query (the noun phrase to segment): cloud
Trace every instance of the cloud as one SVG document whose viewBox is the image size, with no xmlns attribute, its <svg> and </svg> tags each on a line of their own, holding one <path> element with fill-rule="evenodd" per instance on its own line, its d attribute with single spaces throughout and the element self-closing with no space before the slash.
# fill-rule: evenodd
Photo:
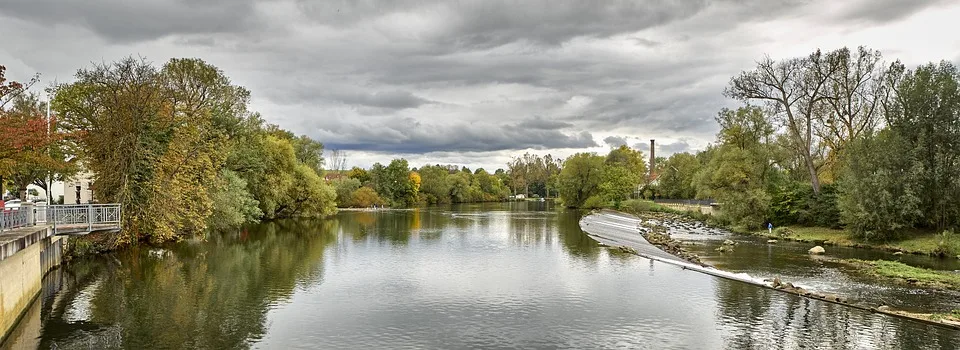
<svg viewBox="0 0 960 350">
<path fill-rule="evenodd" d="M 604 143 L 605 143 L 612 148 L 621 147 L 619 146 L 625 145 L 627 144 L 627 140 L 623 137 L 613 136 L 609 136 L 603 139 Z"/>
<path fill-rule="evenodd" d="M 394 90 L 392 91 L 385 91 L 372 93 L 336 94 L 332 94 L 337 101 L 352 105 L 358 105 L 388 109 L 397 109 L 416 108 L 431 101 L 416 96 L 409 92 L 405 91 Z"/>
<path fill-rule="evenodd" d="M 452 125 L 440 124 L 430 124 L 411 119 L 401 119 L 384 122 L 377 129 L 361 124 L 351 124 L 343 126 L 337 130 L 327 130 L 331 134 L 341 135 L 326 143 L 327 147 L 334 149 L 356 150 L 397 154 L 414 154 L 434 152 L 484 152 L 505 150 L 586 148 L 598 146 L 590 132 L 584 131 L 577 133 L 565 133 L 555 130 L 523 128 L 518 125 L 502 125 L 457 123 Z"/>
<path fill-rule="evenodd" d="M 554 130 L 572 127 L 574 125 L 570 123 L 551 120 L 547 120 L 538 116 L 531 119 L 524 120 L 517 124 L 517 127 L 530 129 L 547 130 Z"/>
<path fill-rule="evenodd" d="M 12 78 L 23 79 L 38 71 L 46 84 L 52 80 L 69 81 L 73 73 L 93 62 L 109 62 L 133 54 L 161 63 L 172 57 L 199 57 L 221 68 L 236 83 L 252 91 L 252 106 L 269 122 L 318 139 L 331 147 L 364 154 L 364 161 L 389 160 L 395 153 L 426 162 L 433 156 L 495 165 L 527 149 L 568 154 L 603 146 L 629 144 L 647 152 L 649 138 L 665 140 L 657 149 L 660 156 L 712 142 L 718 129 L 713 117 L 719 109 L 738 105 L 720 94 L 732 75 L 752 67 L 765 53 L 775 57 L 796 57 L 814 50 L 863 45 L 904 56 L 919 62 L 956 58 L 960 48 L 949 31 L 928 28 L 954 28 L 960 5 L 947 2 L 790 0 L 651 0 L 573 1 L 403 0 L 325 1 L 303 0 L 154 0 L 24 1 L 0 0 L 0 21 L 5 22 L 0 58 Z"/>
<path fill-rule="evenodd" d="M 133 2 L 124 0 L 94 0 L 76 1 L 33 0 L 29 1 L 0 1 L 0 10 L 9 16 L 41 23 L 62 25 L 67 24 L 83 27 L 110 41 L 124 43 L 142 40 L 150 40 L 177 34 L 203 34 L 241 32 L 252 32 L 260 27 L 254 1 L 244 0 L 165 1 L 159 0 L 141 0 Z"/>
<path fill-rule="evenodd" d="M 847 20 L 861 20 L 879 24 L 903 19 L 928 8 L 950 2 L 946 0 L 928 0 L 923 1 L 909 0 L 859 0 L 857 1 L 848 1 L 845 9 L 837 13 L 838 19 Z"/>
</svg>

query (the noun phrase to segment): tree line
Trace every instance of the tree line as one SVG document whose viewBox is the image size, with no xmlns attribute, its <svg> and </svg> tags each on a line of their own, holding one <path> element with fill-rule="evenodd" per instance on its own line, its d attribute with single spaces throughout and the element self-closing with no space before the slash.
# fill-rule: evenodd
<svg viewBox="0 0 960 350">
<path fill-rule="evenodd" d="M 654 188 L 659 195 L 672 198 L 711 198 L 720 203 L 723 220 L 752 230 L 769 221 L 779 225 L 793 224 L 846 227 L 864 239 L 889 240 L 911 230 L 954 230 L 960 223 L 960 77 L 956 65 L 947 61 L 926 64 L 910 69 L 898 60 L 885 65 L 879 52 L 861 46 L 855 50 L 844 48 L 828 52 L 816 51 L 807 56 L 780 60 L 764 58 L 753 68 L 733 77 L 723 94 L 746 104 L 740 108 L 722 110 L 715 118 L 721 128 L 716 141 L 702 152 L 675 154 L 665 161 Z"/>
<path fill-rule="evenodd" d="M 172 59 L 159 67 L 147 61 L 130 57 L 111 64 L 99 64 L 77 71 L 74 82 L 51 86 L 53 118 L 48 120 L 41 115 L 36 96 L 26 92 L 26 84 L 3 82 L 3 104 L 12 104 L 12 108 L 0 108 L 0 125 L 4 130 L 0 143 L 14 150 L 0 154 L 0 174 L 22 188 L 28 183 L 45 178 L 52 173 L 61 178 L 68 177 L 81 168 L 94 174 L 93 190 L 98 201 L 123 204 L 122 231 L 113 238 L 116 245 L 145 241 L 160 242 L 213 229 L 232 227 L 265 219 L 324 216 L 335 211 L 335 190 L 323 181 L 323 144 L 266 123 L 259 114 L 248 110 L 250 95 L 246 89 L 233 84 L 221 70 L 199 59 Z"/>
</svg>

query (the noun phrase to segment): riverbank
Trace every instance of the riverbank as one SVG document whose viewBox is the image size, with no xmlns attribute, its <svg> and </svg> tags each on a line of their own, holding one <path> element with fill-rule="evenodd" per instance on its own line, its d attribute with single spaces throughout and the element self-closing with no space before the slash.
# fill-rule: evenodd
<svg viewBox="0 0 960 350">
<path fill-rule="evenodd" d="M 792 241 L 822 245 L 828 245 L 882 250 L 894 253 L 930 255 L 939 257 L 960 259 L 960 235 L 954 234 L 920 233 L 911 233 L 905 238 L 900 240 L 882 243 L 864 241 L 857 238 L 850 232 L 845 230 L 819 227 L 793 227 L 789 226 L 776 229 L 772 233 L 768 231 L 753 232 L 752 234 L 763 238 Z"/>
<path fill-rule="evenodd" d="M 689 257 L 678 257 L 674 254 L 667 254 L 671 257 L 665 259 L 662 255 L 667 253 L 652 246 L 641 237 L 643 231 L 651 225 L 660 225 L 666 220 L 679 214 L 671 213 L 643 213 L 636 215 L 606 210 L 589 215 L 581 221 L 581 228 L 592 238 L 603 244 L 616 247 L 623 251 L 704 273 L 804 297 L 843 305 L 871 312 L 906 318 L 917 321 L 960 329 L 960 318 L 956 318 L 955 312 L 927 313 L 920 313 L 897 310 L 882 303 L 872 303 L 864 299 L 855 303 L 848 301 L 846 296 L 820 292 L 806 288 L 775 278 L 768 280 L 760 280 L 741 274 L 710 267 L 704 267 L 691 263 Z M 625 245 L 628 249 L 619 248 Z"/>
</svg>

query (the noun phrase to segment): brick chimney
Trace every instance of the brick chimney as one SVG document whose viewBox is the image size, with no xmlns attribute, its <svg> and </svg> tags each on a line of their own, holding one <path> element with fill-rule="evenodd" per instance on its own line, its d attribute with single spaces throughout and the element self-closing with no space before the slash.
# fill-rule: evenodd
<svg viewBox="0 0 960 350">
<path fill-rule="evenodd" d="M 655 139 L 651 139 L 650 142 L 650 149 L 649 176 L 651 181 L 655 179 L 656 176 L 655 171 L 656 164 L 655 151 Z"/>
</svg>

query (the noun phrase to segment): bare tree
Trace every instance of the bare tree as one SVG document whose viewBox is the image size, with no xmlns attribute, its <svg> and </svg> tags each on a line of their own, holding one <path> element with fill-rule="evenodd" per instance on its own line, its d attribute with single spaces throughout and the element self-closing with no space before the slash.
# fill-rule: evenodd
<svg viewBox="0 0 960 350">
<path fill-rule="evenodd" d="M 789 59 L 778 62 L 773 60 L 768 56 L 758 62 L 754 70 L 742 72 L 739 76 L 732 78 L 729 85 L 723 93 L 727 96 L 745 101 L 758 100 L 764 103 L 777 125 L 785 128 L 791 140 L 790 145 L 802 159 L 809 174 L 814 193 L 819 194 L 820 190 L 819 171 L 823 164 L 820 156 L 823 152 L 821 140 L 815 132 L 815 126 L 827 111 L 826 102 L 829 98 L 828 87 L 831 78 L 839 68 L 836 52 L 823 54 L 818 50 L 806 57 Z"/>
<path fill-rule="evenodd" d="M 879 51 L 871 50 L 861 46 L 854 54 L 847 48 L 836 50 L 837 70 L 829 78 L 827 87 L 828 103 L 831 111 L 822 115 L 818 132 L 831 149 L 832 154 L 839 156 L 847 142 L 860 137 L 876 128 L 880 120 L 882 102 L 887 94 L 884 84 L 884 69 L 880 63 L 881 55 Z"/>
<path fill-rule="evenodd" d="M 345 151 L 341 150 L 334 149 L 329 151 L 329 157 L 331 170 L 333 170 L 339 173 L 345 170 L 345 164 L 347 159 L 347 155 Z"/>
</svg>

